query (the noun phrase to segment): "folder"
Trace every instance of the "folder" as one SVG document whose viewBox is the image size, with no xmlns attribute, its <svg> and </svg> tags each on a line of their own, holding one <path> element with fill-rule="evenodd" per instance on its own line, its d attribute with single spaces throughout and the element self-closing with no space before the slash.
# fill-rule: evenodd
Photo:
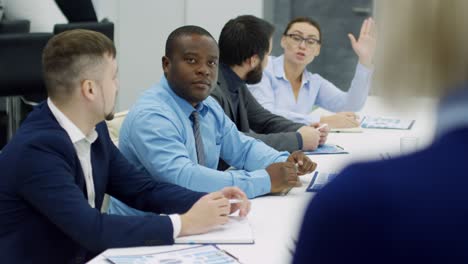
<svg viewBox="0 0 468 264">
<path fill-rule="evenodd" d="M 310 183 L 306 190 L 308 192 L 317 192 L 321 189 L 330 181 L 334 178 L 336 177 L 337 173 L 332 173 L 320 172 L 316 171 L 314 174 Z"/>
<path fill-rule="evenodd" d="M 153 264 L 157 263 L 174 264 L 178 263 L 197 264 L 231 263 L 240 263 L 237 258 L 224 250 L 219 249 L 216 245 L 203 245 L 201 246 L 196 246 L 183 249 L 173 250 L 150 254 L 138 255 L 128 255 L 106 256 L 107 260 L 111 263 L 116 264 Z"/>
<path fill-rule="evenodd" d="M 338 145 L 332 144 L 322 144 L 324 145 L 319 145 L 317 149 L 312 151 L 305 151 L 304 153 L 307 155 L 314 155 L 333 154 L 347 154 L 350 152 L 345 151 L 344 148 Z"/>
</svg>

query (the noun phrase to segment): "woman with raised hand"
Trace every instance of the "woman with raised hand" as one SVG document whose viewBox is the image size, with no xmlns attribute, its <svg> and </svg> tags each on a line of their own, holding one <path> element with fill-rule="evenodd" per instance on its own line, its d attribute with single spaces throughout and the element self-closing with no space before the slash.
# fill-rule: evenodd
<svg viewBox="0 0 468 264">
<path fill-rule="evenodd" d="M 306 68 L 320 53 L 322 42 L 322 36 L 319 24 L 315 21 L 306 17 L 298 17 L 289 22 L 281 39 L 281 46 L 284 50 L 284 54 L 278 57 L 271 57 L 268 65 L 263 74 L 262 81 L 255 85 L 250 85 L 249 89 L 262 106 L 276 114 L 281 115 L 296 122 L 307 124 L 318 122 L 327 124 L 332 128 L 345 128 L 359 126 L 357 114 L 341 111 L 358 111 L 364 106 L 370 86 L 372 74 L 372 62 L 376 43 L 374 19 L 368 18 L 363 22 L 358 40 L 352 34 L 348 34 L 352 47 L 359 59 L 354 77 L 349 88 L 348 92 L 343 92 L 331 82 L 325 79 L 318 74 L 310 72 Z M 311 113 L 314 104 L 330 111 L 339 113 L 329 116 L 322 116 Z"/>
</svg>

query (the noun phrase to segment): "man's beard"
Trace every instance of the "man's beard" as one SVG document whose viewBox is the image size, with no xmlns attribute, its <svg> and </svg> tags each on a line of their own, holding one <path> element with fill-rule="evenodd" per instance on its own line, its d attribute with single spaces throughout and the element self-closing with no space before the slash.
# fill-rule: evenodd
<svg viewBox="0 0 468 264">
<path fill-rule="evenodd" d="M 245 81 L 248 84 L 256 84 L 260 82 L 262 78 L 263 73 L 263 69 L 261 64 L 259 63 L 256 67 L 249 72 L 247 73 Z"/>
</svg>

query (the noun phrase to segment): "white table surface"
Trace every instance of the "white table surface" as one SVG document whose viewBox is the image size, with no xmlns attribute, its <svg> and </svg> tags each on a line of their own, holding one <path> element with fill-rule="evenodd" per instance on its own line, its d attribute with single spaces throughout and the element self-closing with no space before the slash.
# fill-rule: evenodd
<svg viewBox="0 0 468 264">
<path fill-rule="evenodd" d="M 330 133 L 327 143 L 335 143 L 345 148 L 351 154 L 325 155 L 319 155 L 309 156 L 318 164 L 317 171 L 336 172 L 351 162 L 375 159 L 380 159 L 380 153 L 388 153 L 392 156 L 400 155 L 400 138 L 404 136 L 411 136 L 418 137 L 420 149 L 431 142 L 435 125 L 435 101 L 427 98 L 420 98 L 412 100 L 412 108 L 399 111 L 394 110 L 383 104 L 380 98 L 370 96 L 363 111 L 357 114 L 362 115 L 397 117 L 417 120 L 411 130 L 364 129 L 363 133 Z M 290 252 L 294 246 L 293 239 L 296 239 L 302 219 L 304 209 L 314 194 L 304 192 L 311 179 L 310 175 L 301 177 L 304 186 L 292 189 L 287 196 L 268 196 L 252 199 L 252 208 L 248 218 L 251 224 L 255 238 L 255 244 L 249 245 L 217 245 L 239 258 L 240 262 L 248 264 L 253 263 L 289 263 L 292 256 Z M 88 263 L 108 263 L 104 256 L 108 255 L 147 254 L 182 248 L 187 246 L 178 245 L 176 246 L 141 247 L 114 249 L 107 250 Z"/>
</svg>

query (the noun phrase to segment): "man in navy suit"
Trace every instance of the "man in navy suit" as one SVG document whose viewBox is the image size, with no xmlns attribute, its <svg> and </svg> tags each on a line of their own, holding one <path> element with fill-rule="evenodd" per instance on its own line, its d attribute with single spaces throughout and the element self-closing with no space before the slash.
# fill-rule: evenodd
<svg viewBox="0 0 468 264">
<path fill-rule="evenodd" d="M 240 215 L 245 216 L 249 210 L 249 202 L 244 193 L 237 188 L 229 187 L 217 192 L 207 194 L 194 192 L 172 184 L 157 182 L 151 177 L 130 165 L 110 140 L 104 119 L 112 119 L 118 86 L 117 75 L 116 52 L 112 41 L 100 33 L 84 30 L 74 30 L 62 33 L 51 39 L 43 51 L 43 69 L 49 98 L 31 113 L 10 143 L 5 147 L 0 155 L 0 254 L 2 263 L 83 263 L 107 248 L 171 244 L 179 236 L 202 233 L 216 226 L 227 222 L 227 215 L 240 209 Z M 169 214 L 137 217 L 100 214 L 100 210 L 105 192 L 115 197 L 140 210 Z M 228 199 L 233 197 L 244 200 L 241 204 L 230 206 Z"/>
<path fill-rule="evenodd" d="M 468 135 L 468 60 L 467 46 L 468 38 L 468 21 L 465 14 L 468 9 L 468 1 L 463 0 L 445 1 L 418 1 L 395 0 L 379 2 L 379 17 L 385 40 L 384 59 L 377 68 L 383 71 L 380 87 L 387 89 L 387 95 L 392 94 L 394 99 L 396 95 L 443 95 L 438 110 L 436 136 L 431 145 L 419 151 L 391 159 L 354 164 L 347 168 L 315 196 L 307 208 L 294 259 L 294 263 L 453 263 L 468 263 L 468 161 L 467 157 Z M 394 105 L 404 100 L 391 100 Z"/>
</svg>

